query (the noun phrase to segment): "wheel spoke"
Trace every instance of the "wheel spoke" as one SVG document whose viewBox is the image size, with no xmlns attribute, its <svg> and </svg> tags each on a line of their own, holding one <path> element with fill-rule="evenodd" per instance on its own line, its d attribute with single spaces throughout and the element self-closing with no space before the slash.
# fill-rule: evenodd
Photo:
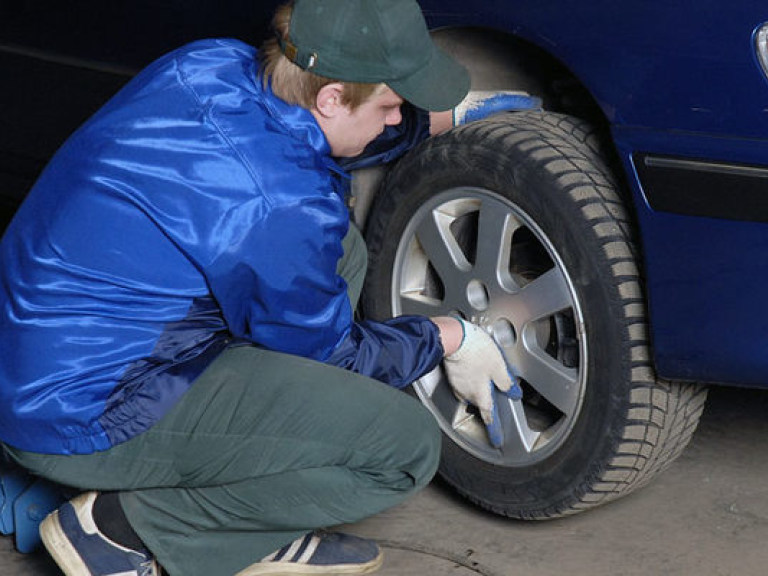
<svg viewBox="0 0 768 576">
<path fill-rule="evenodd" d="M 430 398 L 434 394 L 436 389 L 440 384 L 443 377 L 441 365 L 426 374 L 418 381 L 417 385 L 418 389 L 425 397 Z"/>
<path fill-rule="evenodd" d="M 440 414 L 443 419 L 453 427 L 459 426 L 462 421 L 467 419 L 465 405 L 459 401 L 453 393 L 451 388 L 445 379 L 439 379 L 422 386 L 422 391 L 427 394 L 436 411 Z"/>
<path fill-rule="evenodd" d="M 522 403 L 512 400 L 499 393 L 496 398 L 504 435 L 504 443 L 502 449 L 504 457 L 518 459 L 524 457 L 532 452 L 537 441 L 541 434 L 531 429 L 528 425 Z"/>
<path fill-rule="evenodd" d="M 406 292 L 400 294 L 400 314 L 405 315 L 420 315 L 430 317 L 439 315 L 445 311 L 444 307 L 442 302 L 433 298 L 427 297 L 415 292 L 412 293 Z"/>
<path fill-rule="evenodd" d="M 573 306 L 570 292 L 567 282 L 558 267 L 554 267 L 526 285 L 515 296 L 513 300 L 514 310 L 514 320 L 516 325 L 522 328 L 533 321 L 550 316 Z"/>
<path fill-rule="evenodd" d="M 529 346 L 527 342 L 523 342 L 528 351 L 521 355 L 515 364 L 515 368 L 523 379 L 549 402 L 565 415 L 573 415 L 576 409 L 580 392 L 578 369 L 566 367 L 547 354 L 536 344 Z M 526 341 L 530 338 L 524 337 Z"/>
<path fill-rule="evenodd" d="M 453 218 L 437 210 L 430 212 L 430 217 L 424 218 L 416 231 L 416 235 L 427 257 L 445 284 L 449 285 L 455 280 L 457 276 L 470 269 L 470 265 L 461 249 L 450 231 L 449 226 Z"/>
<path fill-rule="evenodd" d="M 511 215 L 507 208 L 495 200 L 487 199 L 481 205 L 478 223 L 477 254 L 474 275 L 483 278 L 507 285 L 510 279 L 508 273 L 509 253 L 514 233 L 521 225 L 519 221 Z"/>
</svg>

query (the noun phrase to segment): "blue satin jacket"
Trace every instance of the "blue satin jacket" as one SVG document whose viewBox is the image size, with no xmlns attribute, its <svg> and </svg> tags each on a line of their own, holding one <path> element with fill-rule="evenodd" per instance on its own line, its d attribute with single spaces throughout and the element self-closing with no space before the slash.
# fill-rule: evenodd
<svg viewBox="0 0 768 576">
<path fill-rule="evenodd" d="M 385 323 L 355 323 L 344 280 L 335 273 L 349 221 L 344 199 L 348 175 L 333 161 L 324 135 L 308 110 L 286 104 L 261 86 L 255 49 L 234 40 L 207 40 L 188 45 L 156 61 L 136 77 L 63 145 L 44 171 L 0 242 L 0 440 L 20 449 L 46 453 L 91 453 L 127 440 L 147 429 L 172 407 L 206 366 L 226 347 L 244 343 L 333 363 L 401 388 L 437 365 L 443 353 L 435 325 L 423 317 L 401 317 Z M 406 127 L 400 149 L 424 137 L 425 130 Z"/>
</svg>

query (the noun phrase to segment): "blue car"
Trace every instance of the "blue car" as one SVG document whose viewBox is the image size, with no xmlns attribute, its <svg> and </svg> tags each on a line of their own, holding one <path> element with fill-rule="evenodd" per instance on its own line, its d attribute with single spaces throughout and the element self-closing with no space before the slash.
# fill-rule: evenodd
<svg viewBox="0 0 768 576">
<path fill-rule="evenodd" d="M 438 419 L 445 436 L 440 475 L 473 503 L 513 518 L 544 519 L 576 513 L 626 494 L 648 482 L 680 454 L 692 436 L 705 403 L 708 384 L 768 386 L 766 343 L 768 249 L 768 8 L 758 2 L 624 1 L 563 2 L 422 0 L 422 6 L 437 41 L 470 69 L 475 90 L 511 90 L 540 97 L 542 109 L 500 114 L 432 138 L 393 165 L 354 174 L 354 218 L 366 234 L 371 260 L 360 314 L 377 319 L 399 314 L 460 314 L 491 332 L 518 376 L 524 392 L 522 400 L 500 399 L 505 440 L 501 449 L 491 446 L 476 412 L 454 398 L 439 368 L 414 384 L 413 390 Z M 141 67 L 164 52 L 199 37 L 233 36 L 257 45 L 277 2 L 245 0 L 169 2 L 83 0 L 75 3 L 28 0 L 1 9 L 0 70 L 5 80 L 1 103 L 0 174 L 6 215 L 12 212 L 48 158 L 64 138 Z"/>
</svg>

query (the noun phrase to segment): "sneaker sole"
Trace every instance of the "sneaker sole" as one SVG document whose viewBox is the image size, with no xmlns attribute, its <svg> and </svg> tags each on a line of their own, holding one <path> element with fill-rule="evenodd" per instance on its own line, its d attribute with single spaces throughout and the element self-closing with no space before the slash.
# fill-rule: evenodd
<svg viewBox="0 0 768 576">
<path fill-rule="evenodd" d="M 315 566 L 306 564 L 270 562 L 254 564 L 239 572 L 234 576 L 281 576 L 285 575 L 294 576 L 343 575 L 368 574 L 376 571 L 383 565 L 383 555 L 381 551 L 378 556 L 366 564 Z"/>
<path fill-rule="evenodd" d="M 40 525 L 39 531 L 43 544 L 63 573 L 67 576 L 91 576 L 91 572 L 80 557 L 71 543 L 62 530 L 58 517 L 58 510 L 48 515 Z"/>
</svg>

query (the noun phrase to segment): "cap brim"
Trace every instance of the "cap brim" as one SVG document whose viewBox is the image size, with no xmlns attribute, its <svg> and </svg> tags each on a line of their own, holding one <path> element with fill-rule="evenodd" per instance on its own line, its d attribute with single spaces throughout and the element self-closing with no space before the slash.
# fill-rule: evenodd
<svg viewBox="0 0 768 576">
<path fill-rule="evenodd" d="M 431 56 L 426 65 L 414 73 L 404 78 L 387 82 L 388 86 L 407 101 L 420 108 L 430 111 L 442 111 L 452 109 L 462 101 L 470 89 L 470 77 L 468 71 L 456 61 L 438 48 L 434 47 Z"/>
</svg>

